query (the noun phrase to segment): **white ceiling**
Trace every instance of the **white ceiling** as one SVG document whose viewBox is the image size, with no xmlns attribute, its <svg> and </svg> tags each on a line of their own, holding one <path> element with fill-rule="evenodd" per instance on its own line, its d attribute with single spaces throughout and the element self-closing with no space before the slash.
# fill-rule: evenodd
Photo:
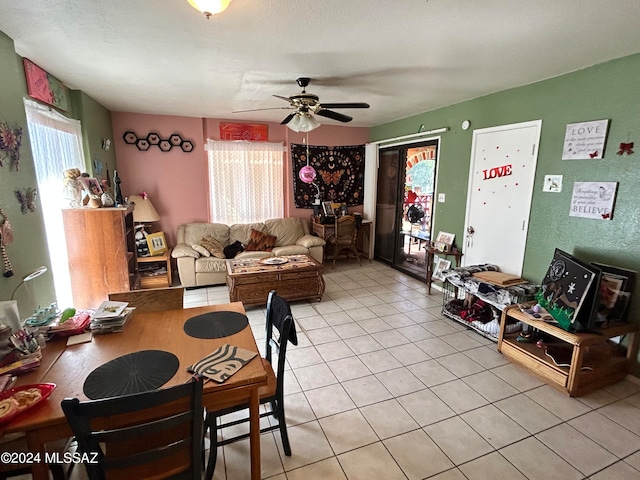
<svg viewBox="0 0 640 480">
<path fill-rule="evenodd" d="M 313 79 L 307 91 L 319 95 L 321 102 L 368 102 L 370 110 L 338 110 L 354 117 L 351 126 L 373 126 L 495 92 L 545 79 L 640 51 L 640 0 L 233 0 L 227 11 L 208 20 L 183 0 L 32 0 L 26 1 L 0 0 L 0 29 L 14 40 L 17 53 L 32 60 L 71 88 L 80 89 L 112 111 L 119 111 L 258 121 L 280 121 L 289 113 L 285 109 L 233 114 L 237 110 L 288 106 L 272 94 L 287 96 L 301 92 L 294 79 L 306 75 Z M 339 124 L 331 119 L 319 118 L 322 123 Z"/>
</svg>

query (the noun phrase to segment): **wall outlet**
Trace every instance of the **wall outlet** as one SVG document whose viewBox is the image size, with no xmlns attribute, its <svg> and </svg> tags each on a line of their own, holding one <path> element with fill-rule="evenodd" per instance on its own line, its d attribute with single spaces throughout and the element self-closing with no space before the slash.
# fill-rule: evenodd
<svg viewBox="0 0 640 480">
<path fill-rule="evenodd" d="M 443 203 L 445 202 L 445 193 L 439 193 L 438 196 L 438 202 Z"/>
</svg>

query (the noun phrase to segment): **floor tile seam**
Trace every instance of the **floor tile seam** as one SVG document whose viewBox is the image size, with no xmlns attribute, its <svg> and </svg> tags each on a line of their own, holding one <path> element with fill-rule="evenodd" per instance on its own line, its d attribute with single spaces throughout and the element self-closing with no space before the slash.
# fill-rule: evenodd
<svg viewBox="0 0 640 480">
<path fill-rule="evenodd" d="M 464 378 L 467 378 L 474 375 L 469 375 L 469 376 L 461 378 L 461 379 L 465 384 L 471 388 L 477 393 L 484 398 L 492 405 L 498 402 L 511 398 L 518 396 L 521 392 L 518 392 L 516 388 L 516 393 L 507 396 L 499 399 L 493 400 L 488 398 L 480 392 L 470 385 L 468 383 L 464 382 Z M 479 407 L 477 408 L 481 408 L 483 407 Z"/>
<path fill-rule="evenodd" d="M 481 436 L 481 437 L 491 448 L 491 452 L 485 453 L 471 459 L 465 461 L 461 463 L 457 463 L 447 454 L 433 437 L 426 431 L 427 427 L 449 420 L 454 417 L 449 417 L 448 419 L 444 419 L 440 421 L 426 426 L 421 428 L 428 437 L 438 448 L 449 461 L 453 464 L 455 468 L 475 460 L 482 457 L 498 451 Z"/>
<path fill-rule="evenodd" d="M 615 459 L 613 462 L 597 471 L 603 470 L 616 463 L 622 460 L 627 457 L 621 457 L 611 451 L 594 439 L 579 430 L 571 425 L 567 422 L 563 422 L 567 427 L 571 428 L 580 434 L 584 436 L 593 442 L 608 453 L 610 453 Z M 543 439 L 538 437 L 544 431 L 540 431 L 532 436 L 542 443 L 548 448 L 553 451 L 552 446 L 548 444 Z M 563 458 L 566 462 L 571 464 L 575 469 L 580 471 L 584 475 L 589 476 L 593 475 L 598 472 L 593 472 L 589 474 L 584 473 L 576 466 L 572 464 L 567 460 Z M 559 424 L 549 428 L 548 430 L 558 427 L 563 424 Z"/>
<path fill-rule="evenodd" d="M 491 452 L 485 455 L 484 456 L 496 453 L 499 455 L 509 464 L 517 471 L 523 475 L 523 477 L 528 479 L 531 478 L 527 476 L 524 471 L 521 470 L 504 455 L 500 450 L 504 448 L 506 448 L 519 442 L 515 442 L 498 449 L 497 449 L 493 452 Z M 469 463 L 483 457 L 479 457 L 464 464 Z M 456 466 L 458 469 L 461 465 L 465 465 L 461 464 Z M 522 439 L 518 441 L 522 441 L 526 439 L 527 438 Z"/>
<path fill-rule="evenodd" d="M 616 453 L 611 451 L 607 447 L 578 428 L 570 423 L 571 422 L 589 414 L 598 411 L 596 410 L 592 410 L 582 414 L 577 417 L 571 419 L 564 422 L 569 426 L 573 428 L 583 435 L 591 440 L 620 459 L 626 458 L 624 457 L 619 457 Z M 597 412 L 601 415 L 608 421 L 613 422 L 619 428 L 621 428 L 633 435 L 640 438 L 640 435 L 630 430 L 619 423 L 611 419 L 603 414 L 599 412 Z M 639 446 L 637 450 L 630 454 L 631 456 L 635 453 L 640 452 L 640 441 L 638 444 Z"/>
<path fill-rule="evenodd" d="M 614 423 L 620 427 L 624 429 L 637 436 L 640 436 L 640 433 L 637 433 L 629 429 L 624 425 L 617 420 L 614 419 L 610 417 L 603 412 L 599 411 L 613 404 L 609 404 L 601 407 L 599 407 L 596 409 L 592 409 L 591 412 L 585 412 L 586 415 L 586 413 L 590 413 L 594 411 L 599 413 L 605 417 L 608 420 Z M 579 417 L 576 417 L 569 420 L 573 420 Z M 619 400 L 617 401 L 621 401 L 623 400 Z M 615 403 L 617 402 L 612 402 Z"/>
<path fill-rule="evenodd" d="M 542 408 L 553 415 L 557 417 L 564 423 L 574 419 L 582 415 L 583 414 L 578 414 L 569 418 L 563 418 L 558 416 L 557 414 L 550 410 L 544 405 L 531 396 L 530 393 L 534 390 L 542 389 L 546 387 L 555 388 L 550 385 L 546 384 L 537 387 L 526 392 L 521 392 L 526 396 L 532 401 L 539 405 Z M 583 402 L 578 402 L 583 405 L 590 410 L 584 413 L 588 413 L 595 410 L 589 406 L 584 404 Z M 576 398 L 567 396 L 566 398 L 570 398 L 571 399 L 576 400 Z"/>
<path fill-rule="evenodd" d="M 395 370 L 399 370 L 400 368 L 405 369 L 407 370 L 409 374 L 424 386 L 424 388 L 429 388 L 427 385 L 404 365 L 402 365 L 399 367 L 392 368 L 388 370 L 384 370 L 379 372 L 373 373 L 380 382 L 384 384 L 380 378 L 378 378 L 378 375 L 381 374 Z M 420 388 L 422 389 L 416 390 L 416 391 L 420 391 L 425 389 Z M 415 391 L 408 393 L 409 394 L 414 393 Z M 395 394 L 393 398 L 396 398 Z M 402 396 L 406 395 L 407 394 L 403 394 Z"/>
<path fill-rule="evenodd" d="M 487 406 L 486 404 L 485 406 L 476 408 L 458 415 L 457 416 L 466 424 L 477 434 L 486 442 L 493 447 L 495 451 L 499 451 L 501 449 L 520 442 L 528 438 L 533 437 L 535 438 L 535 434 L 531 433 L 506 414 L 498 409 L 504 415 L 511 420 L 519 427 L 527 433 L 525 437 L 515 440 L 504 445 L 500 447 L 496 447 L 490 442 L 475 428 L 468 422 L 463 418 L 463 415 L 466 415 L 471 412 L 478 410 Z"/>
</svg>

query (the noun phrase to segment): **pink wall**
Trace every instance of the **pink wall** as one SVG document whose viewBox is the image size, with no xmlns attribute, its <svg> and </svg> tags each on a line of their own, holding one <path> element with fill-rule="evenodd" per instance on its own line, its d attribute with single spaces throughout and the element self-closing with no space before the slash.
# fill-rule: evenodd
<svg viewBox="0 0 640 480">
<path fill-rule="evenodd" d="M 204 147 L 207 138 L 220 139 L 219 122 L 231 122 L 235 120 L 203 119 L 199 118 L 112 112 L 112 122 L 117 164 L 123 195 L 127 196 L 146 191 L 162 219 L 152 229 L 164 232 L 170 246 L 175 245 L 177 225 L 197 221 L 208 221 L 207 172 L 207 159 Z M 369 139 L 369 128 L 324 125 L 309 133 L 309 145 L 341 146 L 365 144 Z M 176 133 L 194 143 L 193 152 L 185 153 L 178 147 L 174 147 L 168 152 L 163 152 L 153 145 L 146 151 L 140 151 L 135 145 L 125 144 L 123 134 L 127 131 L 132 131 L 139 137 L 146 137 L 149 132 L 158 133 L 162 139 Z M 285 154 L 285 216 L 309 218 L 312 210 L 295 208 L 292 196 L 293 186 L 291 158 Z M 269 142 L 302 143 L 307 134 L 297 133 L 277 123 L 269 123 Z M 362 207 L 354 207 L 352 211 L 362 211 Z"/>
</svg>

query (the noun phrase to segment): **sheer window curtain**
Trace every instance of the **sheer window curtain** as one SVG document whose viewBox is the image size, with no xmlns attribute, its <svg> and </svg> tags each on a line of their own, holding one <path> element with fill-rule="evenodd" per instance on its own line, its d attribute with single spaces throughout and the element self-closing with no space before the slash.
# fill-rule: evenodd
<svg viewBox="0 0 640 480">
<path fill-rule="evenodd" d="M 80 121 L 70 119 L 47 107 L 25 98 L 24 101 L 30 140 L 37 179 L 37 189 L 41 202 L 58 306 L 65 308 L 73 305 L 67 251 L 61 209 L 69 206 L 69 200 L 63 196 L 63 171 L 75 167 L 85 172 L 81 125 Z"/>
<path fill-rule="evenodd" d="M 210 199 L 210 213 L 212 222 L 229 224 L 261 222 L 268 219 L 284 217 L 283 148 L 283 143 L 236 141 L 216 141 L 209 139 L 205 148 L 208 153 L 208 168 Z"/>
</svg>

